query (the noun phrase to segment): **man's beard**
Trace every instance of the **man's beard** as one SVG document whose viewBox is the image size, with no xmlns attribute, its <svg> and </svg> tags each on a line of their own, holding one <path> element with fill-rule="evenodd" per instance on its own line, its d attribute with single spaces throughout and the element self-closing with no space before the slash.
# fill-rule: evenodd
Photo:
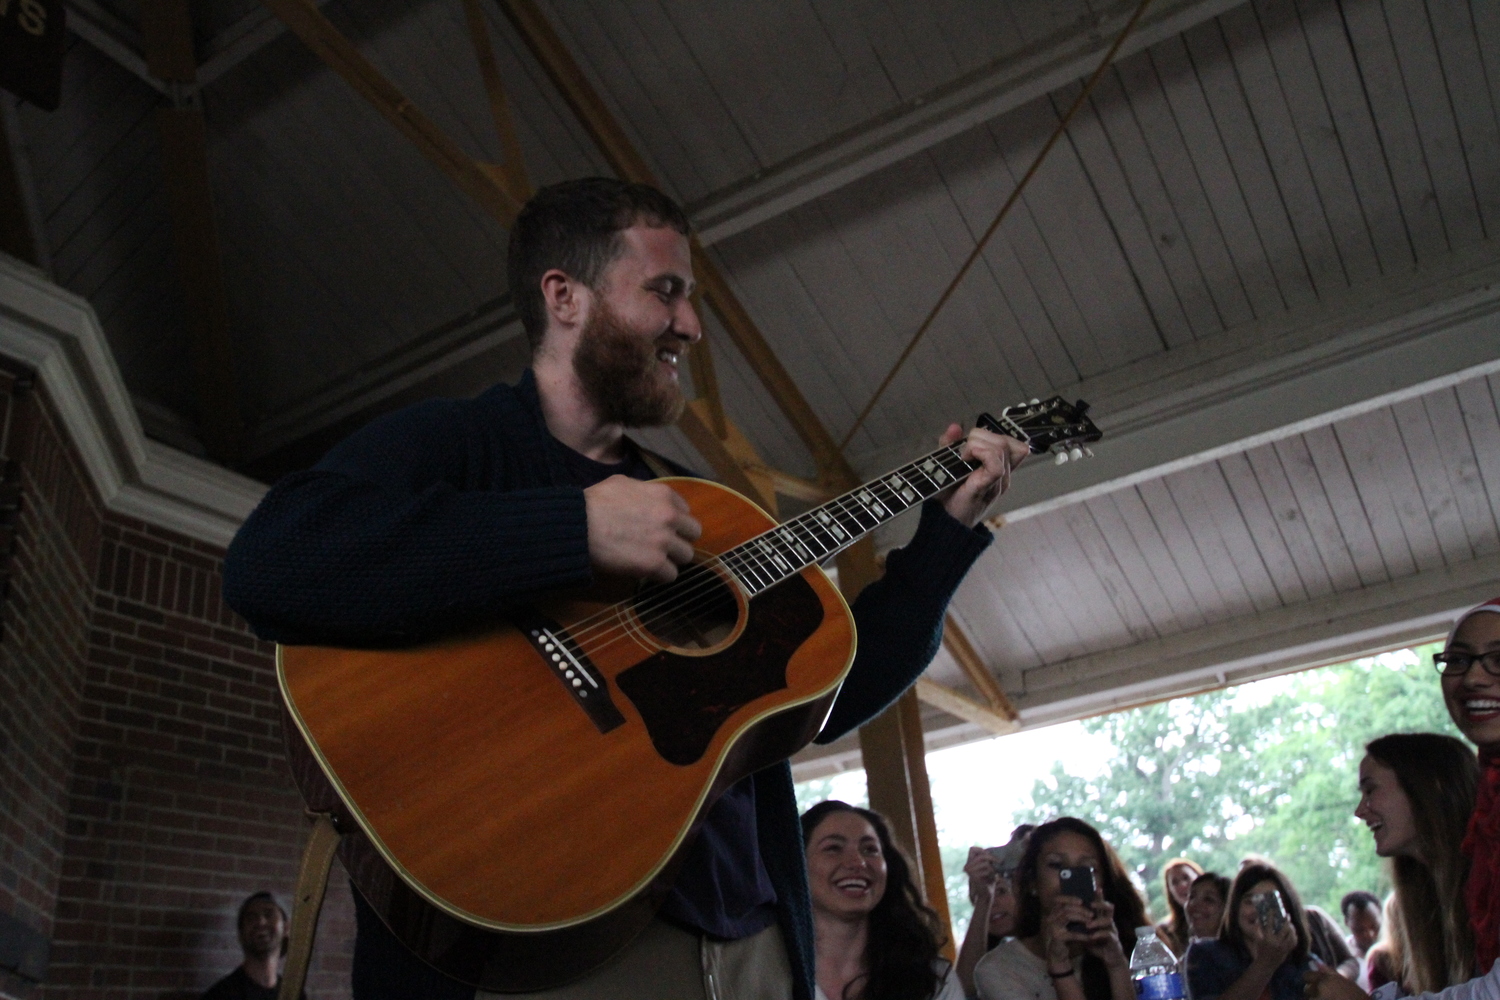
<svg viewBox="0 0 1500 1000">
<path fill-rule="evenodd" d="M 676 422 L 686 404 L 677 380 L 667 377 L 659 370 L 658 349 L 665 345 L 680 354 L 684 346 L 681 339 L 675 337 L 647 340 L 631 330 L 600 301 L 581 333 L 573 357 L 573 367 L 583 389 L 603 422 L 632 427 L 664 426 Z"/>
</svg>

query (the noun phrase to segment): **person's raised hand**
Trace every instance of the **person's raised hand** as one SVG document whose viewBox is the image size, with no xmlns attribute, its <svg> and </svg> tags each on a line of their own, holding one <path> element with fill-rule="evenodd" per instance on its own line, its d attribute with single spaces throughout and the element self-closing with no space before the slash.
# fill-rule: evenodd
<svg viewBox="0 0 1500 1000">
<path fill-rule="evenodd" d="M 1304 973 L 1305 995 L 1311 1000 L 1369 1000 L 1369 996 L 1359 986 L 1333 969 L 1324 965 Z"/>
<path fill-rule="evenodd" d="M 965 480 L 939 497 L 948 513 L 967 527 L 973 527 L 993 501 L 1009 488 L 1011 471 L 1020 465 L 1029 453 L 1027 446 L 1013 438 L 976 427 L 969 432 L 960 452 L 961 458 L 982 463 Z M 952 424 L 939 439 L 939 446 L 950 445 L 965 437 L 960 425 Z"/>
<path fill-rule="evenodd" d="M 1266 928 L 1257 921 L 1250 924 L 1246 934 L 1246 943 L 1253 957 L 1270 966 L 1279 967 L 1297 946 L 1297 932 L 1289 919 L 1277 930 Z"/>
<path fill-rule="evenodd" d="M 1093 917 L 1092 910 L 1074 896 L 1062 894 L 1055 898 L 1045 914 L 1041 924 L 1041 941 L 1044 959 L 1048 962 L 1049 972 L 1061 973 L 1064 967 L 1071 967 L 1072 953 L 1069 946 L 1075 942 L 1087 945 L 1089 941 L 1088 923 Z M 1083 925 L 1085 929 L 1081 931 L 1070 928 L 1068 924 Z"/>
<path fill-rule="evenodd" d="M 968 878 L 970 902 L 977 905 L 980 899 L 993 896 L 999 875 L 997 866 L 992 856 L 985 848 L 971 845 L 964 870 Z"/>
<path fill-rule="evenodd" d="M 616 474 L 584 490 L 590 560 L 596 570 L 605 574 L 670 583 L 677 577 L 678 567 L 689 563 L 693 557 L 693 543 L 701 534 L 701 525 L 691 515 L 687 502 L 666 484 L 636 480 Z"/>
<path fill-rule="evenodd" d="M 1110 969 L 1120 968 L 1128 964 L 1113 918 L 1114 905 L 1105 900 L 1100 889 L 1092 906 L 1090 917 L 1085 923 L 1087 928 L 1087 945 L 1089 952 L 1099 959 Z"/>
</svg>

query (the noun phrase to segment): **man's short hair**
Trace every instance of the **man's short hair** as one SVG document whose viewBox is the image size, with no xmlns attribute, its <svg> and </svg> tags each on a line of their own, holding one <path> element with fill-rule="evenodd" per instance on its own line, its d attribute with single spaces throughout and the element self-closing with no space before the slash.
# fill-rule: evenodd
<svg viewBox="0 0 1500 1000">
<path fill-rule="evenodd" d="M 1378 897 L 1371 892 L 1360 890 L 1350 892 L 1343 896 L 1340 903 L 1340 909 L 1346 923 L 1349 921 L 1351 908 L 1362 908 L 1366 906 L 1374 906 L 1378 914 L 1382 909 L 1382 904 Z"/>
<path fill-rule="evenodd" d="M 251 905 L 258 901 L 266 900 L 272 903 L 280 913 L 284 922 L 288 919 L 285 910 L 270 891 L 259 891 L 246 898 L 240 906 L 237 914 L 236 925 L 237 932 L 242 929 L 248 912 Z"/>
<path fill-rule="evenodd" d="M 522 208 L 511 231 L 508 246 L 508 279 L 512 298 L 533 351 L 539 346 L 547 326 L 547 311 L 539 280 L 547 271 L 555 268 L 595 290 L 608 266 L 622 253 L 620 232 L 641 222 L 654 226 L 668 226 L 687 236 L 690 225 L 680 205 L 652 186 L 599 177 L 560 182 L 540 189 Z"/>
</svg>

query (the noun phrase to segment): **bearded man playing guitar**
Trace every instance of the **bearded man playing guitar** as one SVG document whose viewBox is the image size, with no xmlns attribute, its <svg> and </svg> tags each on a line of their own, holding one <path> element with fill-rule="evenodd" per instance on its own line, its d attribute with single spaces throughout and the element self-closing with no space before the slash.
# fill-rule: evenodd
<svg viewBox="0 0 1500 1000">
<path fill-rule="evenodd" d="M 484 627 L 535 598 L 610 577 L 668 585 L 693 561 L 703 527 L 673 484 L 653 481 L 662 464 L 625 436 L 626 427 L 668 425 L 682 412 L 677 366 L 703 332 L 689 299 L 694 287 L 686 216 L 672 200 L 650 188 L 595 177 L 542 189 L 524 208 L 510 236 L 509 284 L 533 351 L 532 367 L 515 386 L 497 385 L 474 399 L 430 401 L 381 418 L 333 449 L 315 468 L 285 478 L 270 491 L 231 545 L 225 568 L 225 598 L 264 637 L 284 644 L 401 648 Z M 651 900 L 658 914 L 602 960 L 579 958 L 576 981 L 534 994 L 540 997 L 759 998 L 812 997 L 814 960 L 808 885 L 790 769 L 783 759 L 740 779 L 703 806 L 696 832 Z M 925 504 L 912 542 L 889 555 L 884 578 L 866 588 L 853 606 L 858 651 L 817 740 L 832 741 L 875 716 L 915 681 L 938 649 L 946 604 L 991 537 L 978 522 L 1028 451 L 1018 440 L 975 428 L 958 452 L 975 471 Z M 466 983 L 442 974 L 410 951 L 345 854 L 356 888 L 358 931 L 352 980 L 355 1000 L 475 997 L 477 976 Z M 585 882 L 607 876 L 619 848 L 602 843 L 566 879 Z M 563 814 L 543 838 L 577 836 Z M 523 872 L 537 860 L 518 855 L 503 862 Z M 941 436 L 945 446 L 964 438 L 956 423 Z"/>
</svg>

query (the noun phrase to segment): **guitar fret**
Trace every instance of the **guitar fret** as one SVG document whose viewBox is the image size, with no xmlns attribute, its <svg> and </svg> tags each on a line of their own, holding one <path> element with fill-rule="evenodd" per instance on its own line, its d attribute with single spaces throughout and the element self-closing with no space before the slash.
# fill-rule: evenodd
<svg viewBox="0 0 1500 1000">
<path fill-rule="evenodd" d="M 948 446 L 900 468 L 744 542 L 721 557 L 749 596 L 753 596 L 839 551 L 887 521 L 956 483 L 979 466 L 961 459 L 958 445 Z"/>
</svg>

